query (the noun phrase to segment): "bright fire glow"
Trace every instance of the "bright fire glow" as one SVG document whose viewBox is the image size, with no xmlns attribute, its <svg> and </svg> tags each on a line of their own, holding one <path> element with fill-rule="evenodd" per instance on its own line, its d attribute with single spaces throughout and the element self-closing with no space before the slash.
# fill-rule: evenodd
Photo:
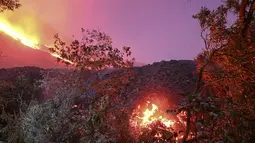
<svg viewBox="0 0 255 143">
<path fill-rule="evenodd" d="M 39 49 L 38 44 L 38 40 L 36 38 L 32 39 L 27 38 L 23 32 L 19 30 L 18 29 L 13 27 L 9 24 L 7 24 L 9 23 L 2 20 L 0 22 L 0 31 L 2 31 L 16 40 L 20 40 L 21 43 L 27 46 L 35 49 Z"/>
<path fill-rule="evenodd" d="M 167 128 L 173 127 L 175 121 L 172 120 L 167 117 L 165 112 L 161 111 L 157 105 L 152 103 L 149 101 L 148 100 L 145 106 L 146 107 L 140 107 L 142 106 L 138 105 L 137 109 L 134 110 L 131 117 L 130 122 L 131 127 L 138 128 L 139 128 L 138 130 L 142 128 L 146 128 L 151 124 L 157 121 L 159 121 L 164 124 Z M 152 107 L 149 107 L 150 106 Z"/>
<path fill-rule="evenodd" d="M 61 56 L 54 53 L 51 53 L 51 55 L 57 58 L 59 58 L 65 61 L 65 62 L 69 62 L 71 64 L 75 64 L 69 60 L 62 58 Z"/>
<path fill-rule="evenodd" d="M 159 126 L 158 129 L 161 129 L 166 131 L 173 132 L 173 131 L 177 132 L 184 129 L 186 125 L 181 116 L 185 116 L 184 113 L 179 114 L 181 115 L 171 116 L 166 113 L 166 107 L 165 105 L 170 103 L 165 103 L 164 101 L 156 99 L 155 98 L 153 103 L 149 101 L 145 102 L 147 103 L 138 104 L 136 108 L 133 111 L 130 120 L 130 125 L 133 132 L 136 137 L 136 138 L 143 134 L 143 129 L 147 129 L 151 130 L 151 126 L 154 123 L 158 122 L 158 121 L 162 123 L 165 127 L 163 127 Z M 183 135 L 180 134 L 175 138 L 177 143 L 180 141 Z M 158 133 L 153 137 L 157 138 L 161 138 L 163 134 L 159 133 Z"/>
<path fill-rule="evenodd" d="M 31 48 L 35 49 L 40 50 L 40 46 L 38 38 L 31 38 L 31 39 L 26 36 L 25 32 L 20 28 L 13 26 L 8 22 L 4 19 L 0 18 L 0 31 L 1 31 L 13 38 L 13 39 L 18 40 L 24 45 Z M 49 53 L 54 57 L 59 58 L 65 61 L 71 63 L 69 64 L 73 64 L 74 63 L 66 59 L 60 57 L 62 56 L 53 53 Z"/>
<path fill-rule="evenodd" d="M 174 123 L 174 121 L 168 119 L 163 117 L 162 115 L 158 113 L 159 110 L 157 105 L 153 104 L 150 105 L 152 105 L 152 109 L 151 110 L 147 108 L 143 113 L 143 117 L 139 117 L 138 115 L 138 119 L 139 118 L 142 120 L 140 124 L 141 125 L 144 127 L 145 127 L 150 124 L 156 121 L 160 121 L 167 127 L 171 127 Z M 148 100 L 147 104 L 148 103 L 147 105 L 151 103 Z"/>
</svg>

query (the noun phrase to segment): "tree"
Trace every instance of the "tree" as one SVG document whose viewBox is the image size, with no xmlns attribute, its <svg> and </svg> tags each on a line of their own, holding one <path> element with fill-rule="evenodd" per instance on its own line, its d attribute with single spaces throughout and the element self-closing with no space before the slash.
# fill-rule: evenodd
<svg viewBox="0 0 255 143">
<path fill-rule="evenodd" d="M 198 19 L 203 30 L 201 35 L 205 42 L 205 49 L 202 55 L 206 58 L 202 60 L 197 59 L 198 63 L 203 63 L 208 62 L 208 65 L 205 69 L 203 73 L 203 78 L 205 82 L 217 91 L 217 93 L 225 98 L 231 98 L 235 103 L 239 102 L 240 106 L 250 105 L 249 106 L 253 105 L 254 99 L 253 99 L 255 88 L 254 82 L 255 68 L 254 64 L 255 60 L 255 21 L 254 19 L 255 1 L 247 0 L 242 0 L 240 4 L 235 0 L 227 0 L 224 5 L 222 5 L 215 10 L 210 12 L 207 8 L 202 8 L 200 13 L 194 16 L 194 18 Z M 227 18 L 226 19 L 227 13 L 233 11 L 235 15 L 239 14 L 234 24 L 228 27 Z M 247 111 L 246 115 L 250 115 L 249 118 L 254 121 L 255 118 L 251 112 L 253 108 L 248 108 L 246 109 L 251 109 L 251 111 Z M 209 59 L 209 55 L 213 56 Z"/>
<path fill-rule="evenodd" d="M 5 12 L 3 11 L 9 10 L 14 11 L 14 10 L 19 8 L 21 5 L 19 1 L 20 0 L 0 0 L 0 12 Z"/>
<path fill-rule="evenodd" d="M 240 3 L 239 0 L 224 0 L 222 4 L 216 10 L 210 10 L 206 7 L 202 7 L 199 13 L 192 16 L 200 22 L 201 30 L 201 37 L 205 43 L 205 47 L 202 53 L 195 59 L 198 65 L 197 68 L 198 74 L 197 87 L 194 92 L 184 104 L 181 110 L 185 110 L 187 113 L 187 127 L 186 132 L 183 138 L 183 142 L 188 142 L 200 140 L 207 142 L 212 141 L 237 142 L 254 142 L 253 138 L 255 123 L 255 109 L 254 105 L 255 101 L 255 75 L 255 68 L 254 64 L 255 60 L 255 16 L 254 12 L 255 8 L 255 0 L 242 0 Z M 229 14 L 235 17 L 234 23 L 229 23 L 227 17 Z M 195 130 L 191 130 L 192 125 L 196 127 Z M 190 134 L 192 133 L 196 134 L 193 136 Z"/>
<path fill-rule="evenodd" d="M 83 35 L 82 40 L 75 40 L 69 45 L 62 41 L 58 35 L 55 35 L 55 46 L 49 50 L 54 54 L 60 55 L 58 61 L 66 64 L 70 69 L 61 70 L 60 72 L 53 72 L 44 74 L 44 78 L 41 82 L 41 86 L 47 93 L 51 92 L 54 96 L 42 104 L 32 104 L 21 121 L 25 142 L 38 142 L 43 141 L 52 142 L 129 142 L 133 138 L 129 136 L 128 119 L 128 114 L 124 107 L 119 106 L 119 100 L 118 96 L 122 90 L 130 81 L 130 70 L 133 64 L 133 60 L 124 59 L 132 54 L 129 47 L 124 47 L 123 53 L 118 49 L 112 47 L 112 42 L 110 37 L 104 33 L 97 30 L 82 30 Z M 83 77 L 84 74 L 89 74 L 89 79 Z M 51 75 L 55 73 L 56 77 Z"/>
<path fill-rule="evenodd" d="M 109 68 L 125 68 L 133 66 L 134 59 L 130 60 L 124 59 L 131 55 L 130 47 L 123 47 L 124 52 L 122 54 L 119 49 L 115 48 L 112 47 L 112 42 L 111 37 L 110 37 L 104 33 L 99 30 L 86 30 L 82 28 L 82 32 L 83 36 L 81 41 L 77 40 L 74 40 L 69 46 L 59 38 L 58 34 L 57 34 L 53 37 L 55 38 L 54 47 L 49 49 L 53 54 L 56 54 L 61 56 L 62 57 L 57 60 L 64 63 L 69 66 L 72 62 L 71 66 L 72 66 L 78 70 L 82 71 L 85 70 L 103 70 Z"/>
</svg>

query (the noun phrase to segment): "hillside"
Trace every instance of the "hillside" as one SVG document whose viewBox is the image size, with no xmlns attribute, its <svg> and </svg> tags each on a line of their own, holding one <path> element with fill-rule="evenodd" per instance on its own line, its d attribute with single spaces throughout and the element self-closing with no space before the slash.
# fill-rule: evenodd
<svg viewBox="0 0 255 143">
<path fill-rule="evenodd" d="M 132 78 L 130 84 L 126 85 L 120 96 L 121 101 L 117 105 L 117 106 L 125 107 L 129 115 L 131 116 L 133 111 L 137 105 L 143 102 L 144 103 L 148 100 L 152 101 L 158 104 L 163 111 L 169 108 L 174 108 L 181 101 L 182 97 L 186 96 L 193 91 L 195 85 L 196 75 L 193 74 L 196 67 L 195 61 L 179 60 L 181 61 L 172 60 L 170 61 L 164 61 L 155 63 L 141 67 L 134 67 L 133 70 L 135 74 Z M 0 93 L 5 101 L 21 96 L 20 91 L 22 91 L 22 95 L 21 99 L 24 101 L 29 101 L 33 98 L 41 102 L 49 103 L 45 101 L 55 95 L 55 90 L 51 91 L 51 87 L 56 85 L 50 85 L 47 94 L 44 94 L 46 89 L 40 88 L 35 88 L 37 81 L 43 79 L 41 72 L 51 71 L 50 77 L 57 77 L 60 75 L 59 81 L 61 82 L 59 86 L 65 83 L 66 77 L 68 75 L 70 80 L 75 79 L 75 77 L 71 77 L 65 69 L 58 69 L 54 71 L 36 67 L 16 67 L 14 68 L 0 69 L 0 78 L 2 89 Z M 99 73 L 92 72 L 86 73 L 82 73 L 82 77 L 84 80 L 84 87 L 85 85 L 101 78 L 107 79 L 110 76 L 116 74 L 121 74 L 122 70 L 111 70 L 109 71 L 103 71 Z M 20 107 L 19 101 L 13 100 L 5 108 L 6 112 L 15 113 Z M 4 127 L 7 123 L 0 120 L 0 125 Z M 0 140 L 5 140 L 5 136 L 0 134 Z M 78 92 L 78 96 L 82 97 L 83 93 Z M 86 91 L 90 94 L 95 94 L 95 92 Z M 126 120 L 127 118 L 123 116 L 123 120 Z M 176 116 L 171 118 L 177 120 Z M 62 90 L 60 91 L 64 92 L 66 91 Z M 24 93 L 24 89 L 26 89 Z M 85 103 L 86 105 L 86 98 Z"/>
<path fill-rule="evenodd" d="M 195 73 L 196 65 L 194 61 L 182 60 L 176 61 L 178 60 L 172 60 L 170 61 L 164 61 L 155 63 L 141 67 L 134 68 L 136 74 L 131 83 L 136 86 L 131 86 L 127 88 L 125 94 L 129 101 L 134 101 L 138 100 L 151 93 L 156 93 L 156 94 L 169 97 L 172 103 L 176 105 L 180 99 L 180 97 L 186 96 L 192 92 L 195 86 L 196 76 L 192 73 Z"/>
<path fill-rule="evenodd" d="M 132 81 L 132 85 L 136 85 L 136 87 L 130 86 L 126 87 L 126 93 L 121 96 L 128 96 L 133 98 L 129 98 L 130 101 L 135 100 L 139 96 L 134 95 L 141 95 L 151 92 L 160 93 L 170 95 L 174 99 L 178 99 L 178 96 L 184 96 L 190 93 L 194 89 L 195 77 L 196 76 L 192 74 L 195 70 L 196 65 L 193 61 L 183 60 L 178 61 L 174 60 L 170 61 L 164 61 L 147 65 L 140 67 L 134 67 L 135 75 Z M 0 69 L 0 80 L 7 80 L 14 79 L 23 74 L 27 74 L 32 77 L 38 79 L 42 78 L 39 72 L 48 71 L 42 68 L 32 67 L 16 67 L 14 68 Z M 85 77 L 87 78 L 92 74 L 84 73 Z M 102 76 L 105 76 L 111 74 L 110 72 L 106 74 Z"/>
</svg>

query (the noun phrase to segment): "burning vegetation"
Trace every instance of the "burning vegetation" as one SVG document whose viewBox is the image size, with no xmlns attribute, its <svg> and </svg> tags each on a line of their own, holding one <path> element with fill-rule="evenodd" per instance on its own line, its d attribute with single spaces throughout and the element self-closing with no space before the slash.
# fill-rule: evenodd
<svg viewBox="0 0 255 143">
<path fill-rule="evenodd" d="M 172 143 L 180 141 L 183 135 L 183 130 L 185 130 L 185 114 L 180 114 L 176 115 L 169 113 L 165 112 L 171 107 L 167 97 L 161 97 L 157 94 L 152 94 L 149 101 L 146 97 L 142 102 L 137 104 L 131 115 L 130 120 L 130 127 L 137 141 L 150 142 L 170 142 Z"/>
</svg>

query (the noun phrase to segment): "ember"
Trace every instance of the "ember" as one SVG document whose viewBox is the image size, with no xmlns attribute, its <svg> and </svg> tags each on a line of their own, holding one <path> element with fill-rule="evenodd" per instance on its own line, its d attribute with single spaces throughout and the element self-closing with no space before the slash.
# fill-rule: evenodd
<svg viewBox="0 0 255 143">
<path fill-rule="evenodd" d="M 145 134 L 147 134 L 148 130 L 155 133 L 153 135 L 156 140 L 163 140 L 159 138 L 161 138 L 165 137 L 165 133 L 171 134 L 171 139 L 174 139 L 175 141 L 180 140 L 182 135 L 177 135 L 177 132 L 180 131 L 180 123 L 184 128 L 185 124 L 185 121 L 184 123 L 181 117 L 180 119 L 180 115 L 176 116 L 172 116 L 166 113 L 166 110 L 169 105 L 166 101 L 167 100 L 157 99 L 151 99 L 153 100 L 148 100 L 144 103 L 138 104 L 134 110 L 133 111 L 130 120 L 130 125 L 134 134 L 137 139 Z M 153 130 L 157 130 L 158 131 L 153 131 Z M 180 114 L 183 115 L 185 114 Z"/>
<path fill-rule="evenodd" d="M 148 100 L 146 106 L 147 108 L 142 112 L 143 116 L 140 115 L 139 109 L 141 109 L 141 107 L 139 104 L 138 109 L 139 110 L 135 110 L 133 113 L 133 115 L 138 114 L 135 118 L 136 118 L 135 122 L 138 122 L 139 125 L 143 127 L 145 127 L 152 123 L 156 121 L 160 121 L 161 122 L 167 127 L 171 127 L 174 123 L 174 121 L 168 119 L 163 117 L 162 111 L 160 110 L 159 110 L 158 106 L 154 104 L 149 101 Z M 149 109 L 148 106 L 151 105 L 152 107 L 152 109 Z"/>
</svg>

